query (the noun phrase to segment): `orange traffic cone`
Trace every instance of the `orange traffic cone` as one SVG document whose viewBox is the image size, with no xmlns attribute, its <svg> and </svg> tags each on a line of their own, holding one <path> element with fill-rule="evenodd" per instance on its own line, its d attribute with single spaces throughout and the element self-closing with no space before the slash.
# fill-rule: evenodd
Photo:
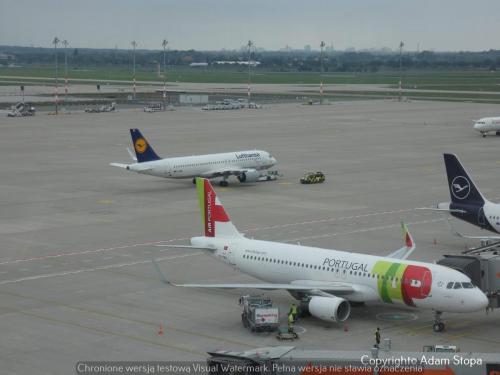
<svg viewBox="0 0 500 375">
<path fill-rule="evenodd" d="M 346 323 L 344 323 L 344 332 L 348 332 L 349 328 L 348 330 L 348 324 Z"/>
<path fill-rule="evenodd" d="M 160 325 L 158 332 L 158 335 L 163 335 L 164 333 L 163 325 L 161 322 Z"/>
</svg>

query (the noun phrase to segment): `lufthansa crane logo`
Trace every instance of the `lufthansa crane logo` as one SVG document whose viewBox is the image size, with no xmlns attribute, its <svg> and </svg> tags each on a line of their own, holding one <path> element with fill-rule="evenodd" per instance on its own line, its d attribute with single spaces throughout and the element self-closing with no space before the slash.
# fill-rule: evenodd
<svg viewBox="0 0 500 375">
<path fill-rule="evenodd" d="M 135 141 L 134 146 L 136 152 L 141 154 L 145 152 L 147 148 L 147 143 L 144 138 L 139 138 Z"/>
<path fill-rule="evenodd" d="M 467 198 L 470 193 L 470 183 L 468 179 L 462 176 L 456 176 L 452 181 L 451 185 L 451 189 L 452 195 L 456 198 L 460 200 Z"/>
</svg>

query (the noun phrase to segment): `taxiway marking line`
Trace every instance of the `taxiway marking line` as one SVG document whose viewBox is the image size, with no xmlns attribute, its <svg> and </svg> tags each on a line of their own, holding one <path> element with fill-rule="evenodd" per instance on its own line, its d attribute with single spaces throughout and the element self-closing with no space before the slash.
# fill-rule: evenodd
<svg viewBox="0 0 500 375">
<path fill-rule="evenodd" d="M 377 230 L 381 230 L 398 227 L 402 224 L 392 224 L 390 225 L 373 227 L 369 228 L 360 229 L 347 232 L 327 233 L 328 234 L 309 236 L 304 237 L 300 237 L 293 239 L 288 240 L 285 242 L 292 242 L 310 239 L 326 238 L 331 237 L 342 235 L 346 235 L 360 233 L 373 231 Z M 407 222 L 406 225 L 414 225 L 430 223 L 446 220 L 442 218 L 437 219 L 423 220 L 421 221 Z"/>
<path fill-rule="evenodd" d="M 126 249 L 153 245 L 172 242 L 188 240 L 190 237 L 185 236 L 180 238 L 150 242 L 120 245 L 111 247 L 102 248 L 87 250 L 53 254 L 49 254 L 44 256 L 20 259 L 8 260 L 0 262 L 0 265 L 14 264 L 24 262 L 36 261 L 69 256 L 75 256 Z M 243 233 L 285 228 L 293 226 L 297 226 L 329 222 L 348 220 L 375 216 L 392 214 L 413 211 L 413 207 L 408 209 L 376 212 L 364 214 L 340 217 L 333 217 L 327 218 L 294 223 L 280 224 L 263 227 L 249 228 L 242 230 Z"/>
<path fill-rule="evenodd" d="M 49 304 L 52 306 L 58 306 L 82 312 L 126 321 L 145 325 L 153 327 L 157 327 L 158 326 L 157 322 L 154 322 L 121 316 L 117 314 L 105 311 L 100 311 L 60 302 L 32 296 L 28 296 L 14 292 L 0 291 L 0 294 L 9 295 L 27 300 L 31 300 Z M 165 329 L 169 331 L 174 331 L 193 336 L 202 337 L 212 340 L 226 342 L 232 344 L 241 345 L 249 347 L 253 347 L 252 344 L 239 341 L 228 338 L 220 337 L 203 333 L 191 331 L 174 327 L 166 323 Z M 80 292 L 78 291 L 74 293 Z"/>
<path fill-rule="evenodd" d="M 87 272 L 91 272 L 110 269 L 116 268 L 120 268 L 134 265 L 150 263 L 152 259 L 138 261 L 125 263 L 114 264 L 89 268 L 66 271 L 59 272 L 47 274 L 43 274 L 31 276 L 16 279 L 6 280 L 0 281 L 0 285 L 4 285 L 26 281 L 48 278 L 71 275 Z M 189 257 L 201 254 L 201 252 L 194 253 L 186 254 L 176 256 L 164 257 L 160 258 L 156 258 L 157 261 L 169 260 L 182 258 Z"/>
<path fill-rule="evenodd" d="M 97 333 L 101 334 L 108 335 L 116 336 L 126 338 L 132 340 L 139 341 L 153 345 L 165 347 L 172 349 L 197 355 L 206 358 L 206 353 L 196 351 L 186 347 L 175 345 L 157 341 L 143 337 L 121 333 L 114 332 L 109 330 L 87 326 L 79 323 L 71 322 L 66 321 L 61 319 L 57 319 L 53 317 L 49 317 L 34 313 L 30 311 L 9 308 L 13 311 L 27 316 L 49 321 L 60 324 L 77 327 Z"/>
</svg>

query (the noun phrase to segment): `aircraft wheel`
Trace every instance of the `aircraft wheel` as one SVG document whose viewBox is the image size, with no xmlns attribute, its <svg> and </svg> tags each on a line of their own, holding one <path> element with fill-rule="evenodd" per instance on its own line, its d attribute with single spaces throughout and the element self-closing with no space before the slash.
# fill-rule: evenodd
<svg viewBox="0 0 500 375">
<path fill-rule="evenodd" d="M 196 184 L 196 178 L 193 178 L 192 181 L 193 184 Z"/>
<path fill-rule="evenodd" d="M 228 181 L 224 180 L 221 180 L 219 183 L 220 186 L 223 187 L 227 187 L 228 185 Z"/>
<path fill-rule="evenodd" d="M 437 322 L 439 323 L 434 323 L 433 328 L 434 332 L 443 332 L 445 328 L 445 324 L 441 322 Z"/>
<path fill-rule="evenodd" d="M 483 132 L 482 137 L 485 138 L 486 136 L 485 132 L 484 134 Z"/>
</svg>

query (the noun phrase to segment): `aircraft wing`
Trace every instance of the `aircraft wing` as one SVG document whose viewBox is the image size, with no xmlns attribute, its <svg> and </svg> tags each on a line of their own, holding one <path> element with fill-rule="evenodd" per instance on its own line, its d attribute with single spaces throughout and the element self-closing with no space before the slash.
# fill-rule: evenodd
<svg viewBox="0 0 500 375">
<path fill-rule="evenodd" d="M 230 167 L 232 166 L 222 169 L 215 169 L 204 173 L 201 177 L 208 178 L 222 177 L 223 176 L 235 175 L 237 176 L 248 171 L 249 170 L 245 168 L 235 167 Z"/>
<path fill-rule="evenodd" d="M 386 256 L 388 257 L 398 259 L 406 259 L 414 250 L 416 246 L 414 241 L 405 223 L 401 221 L 401 223 L 405 245 L 401 248 Z"/>
<path fill-rule="evenodd" d="M 354 292 L 355 288 L 351 284 L 335 282 L 319 282 L 306 280 L 289 283 L 239 283 L 217 284 L 210 284 L 206 283 L 200 284 L 179 284 L 169 281 L 162 272 L 157 262 L 153 260 L 153 264 L 160 277 L 163 282 L 169 285 L 178 287 L 195 288 L 222 289 L 250 289 L 273 290 L 286 290 L 310 292 L 311 294 L 322 295 L 326 292 L 338 294 L 346 294 Z"/>
<path fill-rule="evenodd" d="M 500 240 L 500 236 L 475 236 L 467 235 L 463 234 L 455 229 L 451 221 L 452 220 L 447 220 L 450 230 L 451 231 L 453 235 L 463 238 L 470 239 L 489 240 L 493 240 L 497 241 Z"/>
</svg>

